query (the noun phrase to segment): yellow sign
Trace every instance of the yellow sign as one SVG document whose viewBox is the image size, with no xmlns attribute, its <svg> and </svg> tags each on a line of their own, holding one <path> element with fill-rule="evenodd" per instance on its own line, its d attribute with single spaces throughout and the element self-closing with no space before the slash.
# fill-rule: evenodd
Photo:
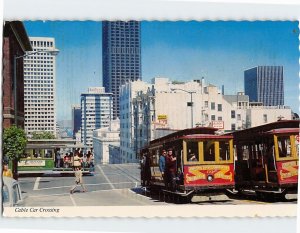
<svg viewBox="0 0 300 233">
<path fill-rule="evenodd" d="M 167 115 L 158 115 L 158 120 L 167 120 Z"/>
<path fill-rule="evenodd" d="M 287 171 L 289 172 L 285 173 L 281 170 L 280 171 L 280 176 L 281 180 L 282 180 L 295 176 L 299 175 L 298 174 L 298 169 L 296 167 L 298 166 L 298 162 L 297 161 L 293 161 L 291 162 L 287 162 L 282 164 L 282 169 L 286 170 Z"/>
<path fill-rule="evenodd" d="M 201 166 L 196 166 L 190 167 L 188 168 L 188 172 L 193 175 L 194 176 L 192 176 L 188 174 L 186 176 L 186 182 L 189 183 L 189 182 L 198 180 L 202 179 L 206 179 L 207 176 L 211 174 L 215 175 L 214 176 L 214 178 L 218 178 L 232 181 L 233 179 L 231 171 L 227 176 L 226 173 L 230 171 L 230 166 L 222 165 L 203 165 Z"/>
</svg>

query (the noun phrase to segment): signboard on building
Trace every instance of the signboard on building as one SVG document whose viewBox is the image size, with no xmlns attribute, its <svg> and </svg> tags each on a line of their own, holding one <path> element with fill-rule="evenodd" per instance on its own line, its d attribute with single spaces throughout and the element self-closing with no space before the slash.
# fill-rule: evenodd
<svg viewBox="0 0 300 233">
<path fill-rule="evenodd" d="M 163 127 L 165 127 L 167 124 L 167 115 L 158 115 L 158 123 Z"/>
<path fill-rule="evenodd" d="M 18 166 L 21 167 L 37 166 L 45 166 L 45 160 L 22 160 L 18 162 Z"/>
<path fill-rule="evenodd" d="M 158 115 L 158 120 L 167 120 L 167 115 Z"/>
<path fill-rule="evenodd" d="M 89 87 L 88 89 L 88 93 L 96 94 L 100 94 L 105 93 L 105 91 L 104 87 Z"/>
<path fill-rule="evenodd" d="M 212 127 L 219 129 L 224 129 L 224 121 L 212 121 Z"/>
</svg>

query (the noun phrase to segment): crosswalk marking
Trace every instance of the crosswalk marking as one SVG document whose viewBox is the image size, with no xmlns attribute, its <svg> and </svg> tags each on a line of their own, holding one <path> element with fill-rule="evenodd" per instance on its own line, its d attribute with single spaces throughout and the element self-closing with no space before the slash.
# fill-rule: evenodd
<svg viewBox="0 0 300 233">
<path fill-rule="evenodd" d="M 113 185 L 109 179 L 105 174 L 103 170 L 100 165 L 97 165 L 97 167 L 100 171 L 105 179 L 109 184 L 112 189 L 115 189 L 114 185 Z"/>
<path fill-rule="evenodd" d="M 41 177 L 37 177 L 35 182 L 34 185 L 33 190 L 36 190 L 34 191 L 39 190 L 38 188 Z"/>
</svg>

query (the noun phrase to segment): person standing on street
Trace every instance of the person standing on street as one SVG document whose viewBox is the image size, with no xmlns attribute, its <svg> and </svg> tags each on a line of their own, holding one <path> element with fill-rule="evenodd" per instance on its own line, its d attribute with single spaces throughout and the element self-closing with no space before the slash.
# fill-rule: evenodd
<svg viewBox="0 0 300 233">
<path fill-rule="evenodd" d="M 60 149 L 57 149 L 56 154 L 56 168 L 60 168 L 61 158 Z"/>
<path fill-rule="evenodd" d="M 72 187 L 70 191 L 70 194 L 73 194 L 75 189 L 76 189 L 77 185 L 81 185 L 81 186 L 83 190 L 83 192 L 86 192 L 87 191 L 83 183 L 83 176 L 82 172 L 81 167 L 75 167 L 75 185 L 73 186 Z"/>
<path fill-rule="evenodd" d="M 163 150 L 162 153 L 159 158 L 159 168 L 162 175 L 163 181 L 164 179 L 165 186 L 167 185 L 165 173 L 166 167 L 166 150 Z"/>
<path fill-rule="evenodd" d="M 167 179 L 168 185 L 171 190 L 171 191 L 175 191 L 176 183 L 176 158 L 173 154 L 173 152 L 171 148 L 170 148 L 166 157 L 166 163 Z"/>
<path fill-rule="evenodd" d="M 8 164 L 4 164 L 3 167 L 3 177 L 6 176 L 4 177 L 9 177 L 13 178 L 12 171 L 9 169 Z"/>
</svg>

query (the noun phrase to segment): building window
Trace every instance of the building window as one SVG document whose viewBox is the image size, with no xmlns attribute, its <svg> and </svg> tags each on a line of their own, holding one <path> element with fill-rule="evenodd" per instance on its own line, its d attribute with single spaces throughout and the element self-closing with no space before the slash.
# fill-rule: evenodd
<svg viewBox="0 0 300 233">
<path fill-rule="evenodd" d="M 222 117 L 218 117 L 218 121 L 222 121 Z"/>
<path fill-rule="evenodd" d="M 208 108 L 208 101 L 205 101 L 205 108 Z"/>
<path fill-rule="evenodd" d="M 237 120 L 241 120 L 241 114 L 237 114 Z"/>
<path fill-rule="evenodd" d="M 215 121 L 215 115 L 211 115 L 211 120 L 214 121 Z"/>
<path fill-rule="evenodd" d="M 235 118 L 235 111 L 233 109 L 231 112 L 231 118 Z"/>
<path fill-rule="evenodd" d="M 215 102 L 211 102 L 211 110 L 215 110 Z"/>
<path fill-rule="evenodd" d="M 234 131 L 236 130 L 236 128 L 235 124 L 231 124 L 231 130 Z"/>
<path fill-rule="evenodd" d="M 264 114 L 263 117 L 263 122 L 266 123 L 267 123 L 267 114 Z"/>
<path fill-rule="evenodd" d="M 218 111 L 222 111 L 222 104 L 218 104 Z"/>
</svg>

